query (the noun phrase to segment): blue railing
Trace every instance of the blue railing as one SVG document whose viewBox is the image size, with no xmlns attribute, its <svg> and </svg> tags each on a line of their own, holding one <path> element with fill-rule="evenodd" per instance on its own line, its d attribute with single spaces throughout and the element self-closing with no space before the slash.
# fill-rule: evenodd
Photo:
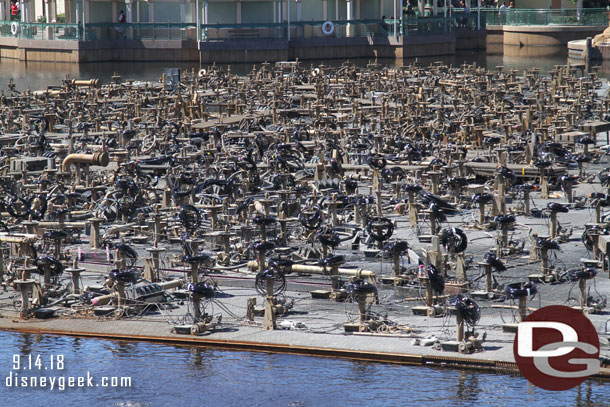
<svg viewBox="0 0 610 407">
<path fill-rule="evenodd" d="M 421 17 L 410 16 L 401 20 L 386 19 L 336 20 L 329 25 L 327 21 L 305 21 L 286 23 L 214 24 L 200 24 L 199 36 L 202 41 L 244 40 L 251 39 L 266 39 L 331 38 L 408 36 L 435 35 L 447 33 L 457 29 L 477 29 L 477 16 L 473 14 L 462 14 L 456 13 L 449 17 Z M 120 40 L 124 39 L 145 40 L 196 40 L 198 32 L 196 23 L 155 22 L 151 23 L 92 23 L 84 24 L 34 23 L 25 23 L 10 21 L 0 21 L 0 36 L 28 39 L 89 41 L 94 40 Z M 482 17 L 481 26 L 485 24 Z"/>
<path fill-rule="evenodd" d="M 528 25 L 558 25 L 581 26 L 602 26 L 608 24 L 608 10 L 603 8 L 563 9 L 506 9 L 505 12 L 501 12 L 496 8 L 481 8 L 481 14 L 486 16 L 487 25 L 509 25 L 513 26 Z M 476 12 L 475 8 L 472 12 Z"/>
<path fill-rule="evenodd" d="M 24 23 L 17 21 L 0 21 L 0 37 L 10 37 L 23 39 L 40 40 L 81 40 L 82 28 L 75 24 L 51 23 Z"/>
</svg>

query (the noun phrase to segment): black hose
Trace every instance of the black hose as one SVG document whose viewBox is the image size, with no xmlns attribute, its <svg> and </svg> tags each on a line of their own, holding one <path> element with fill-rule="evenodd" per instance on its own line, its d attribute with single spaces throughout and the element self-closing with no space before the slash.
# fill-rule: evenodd
<svg viewBox="0 0 610 407">
<path fill-rule="evenodd" d="M 533 296 L 538 292 L 536 284 L 532 281 L 525 283 L 514 283 L 506 285 L 504 292 L 506 293 L 508 297 L 514 299 L 529 296 Z"/>
<path fill-rule="evenodd" d="M 591 267 L 586 267 L 588 268 L 569 270 L 568 273 L 568 279 L 573 282 L 583 279 L 585 280 L 592 279 L 598 274 L 598 269 Z"/>
<path fill-rule="evenodd" d="M 390 219 L 383 217 L 374 217 L 368 221 L 366 228 L 367 232 L 374 240 L 379 241 L 384 241 L 389 239 L 392 235 L 394 230 L 394 226 Z"/>
<path fill-rule="evenodd" d="M 373 284 L 366 281 L 360 278 L 356 278 L 346 283 L 343 288 L 350 294 L 354 295 L 358 295 L 377 294 L 377 287 Z"/>
<path fill-rule="evenodd" d="M 460 315 L 464 321 L 469 327 L 473 327 L 479 322 L 481 314 L 480 313 L 480 308 L 477 303 L 468 297 L 462 294 L 457 294 L 456 296 L 449 300 L 449 304 L 454 306 L 456 308 L 456 312 L 460 314 Z"/>
<path fill-rule="evenodd" d="M 316 205 L 310 209 L 314 212 L 311 214 L 307 214 L 307 210 L 304 210 L 299 213 L 298 218 L 300 222 L 305 228 L 310 229 L 317 229 L 320 225 L 322 221 L 322 211 L 320 207 Z"/>
<path fill-rule="evenodd" d="M 450 228 L 446 229 L 442 232 L 440 241 L 443 246 L 448 250 L 452 250 L 456 253 L 460 253 L 466 250 L 468 244 L 468 240 L 466 234 L 461 229 L 457 228 Z"/>
<path fill-rule="evenodd" d="M 136 271 L 132 269 L 124 270 L 114 269 L 109 272 L 109 278 L 112 280 L 120 282 L 127 283 L 135 282 L 136 276 Z"/>
<path fill-rule="evenodd" d="M 440 294 L 444 293 L 445 283 L 444 278 L 441 273 L 437 270 L 435 266 L 429 264 L 428 266 L 427 273 L 430 283 L 434 291 Z"/>
<path fill-rule="evenodd" d="M 287 284 L 286 278 L 284 272 L 280 270 L 271 268 L 257 273 L 255 280 L 255 287 L 257 292 L 262 296 L 267 296 L 267 285 L 270 279 L 273 281 L 273 294 L 274 296 L 283 294 L 286 290 Z"/>
<path fill-rule="evenodd" d="M 197 295 L 206 299 L 210 299 L 214 297 L 215 293 L 214 287 L 213 287 L 208 284 L 204 282 L 199 282 L 195 283 L 188 283 L 187 288 L 186 286 L 187 291 L 191 292 L 192 294 Z"/>
<path fill-rule="evenodd" d="M 192 230 L 196 229 L 200 226 L 201 222 L 201 216 L 199 210 L 191 204 L 186 204 L 181 207 L 179 214 L 179 220 L 187 230 Z"/>
</svg>

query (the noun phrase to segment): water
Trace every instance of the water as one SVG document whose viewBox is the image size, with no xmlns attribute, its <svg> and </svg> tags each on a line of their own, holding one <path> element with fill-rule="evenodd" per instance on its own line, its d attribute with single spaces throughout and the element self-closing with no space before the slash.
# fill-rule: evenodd
<svg viewBox="0 0 610 407">
<path fill-rule="evenodd" d="M 109 62 L 105 63 L 73 64 L 57 63 L 25 62 L 3 59 L 0 64 L 0 89 L 7 89 L 6 85 L 11 78 L 16 84 L 18 90 L 33 90 L 44 89 L 49 85 L 61 85 L 63 80 L 68 76 L 73 79 L 85 79 L 98 78 L 104 83 L 110 82 L 113 73 L 117 73 L 124 79 L 155 81 L 159 80 L 164 69 L 176 67 L 184 70 L 199 69 L 199 63 L 148 62 L 144 63 L 119 63 Z M 564 65 L 568 62 L 567 49 L 560 47 L 512 47 L 506 46 L 496 51 L 490 48 L 487 53 L 474 52 L 462 53 L 451 56 L 417 58 L 423 65 L 438 61 L 458 66 L 464 63 L 475 63 L 479 66 L 494 70 L 499 66 L 504 66 L 505 70 L 515 69 L 522 70 L 537 67 L 544 72 L 548 72 L 556 65 Z M 231 64 L 231 71 L 237 74 L 247 74 L 252 68 L 252 64 Z M 340 65 L 344 61 L 338 59 L 321 61 L 303 61 L 304 66 L 321 63 L 329 65 Z M 610 78 L 610 60 L 601 65 L 600 76 Z M 392 66 L 396 64 L 396 59 L 380 59 L 378 63 Z M 356 59 L 351 62 L 364 67 L 371 59 Z M 416 59 L 405 59 L 402 64 L 408 64 Z"/>
<path fill-rule="evenodd" d="M 574 390 L 557 393 L 540 390 L 530 385 L 524 378 L 483 372 L 359 362 L 348 360 L 279 354 L 230 351 L 204 347 L 171 346 L 142 342 L 114 341 L 57 336 L 0 332 L 0 398 L 3 406 L 72 406 L 93 405 L 97 407 L 112 406 L 301 406 L 463 406 L 509 406 L 550 407 L 577 406 L 582 407 L 607 406 L 610 398 L 610 385 L 589 380 Z M 131 377 L 131 387 L 117 388 L 96 387 L 55 389 L 6 387 L 6 378 L 12 371 L 14 355 L 20 355 L 20 360 L 26 368 L 18 371 L 20 376 L 86 376 L 88 371 L 93 378 L 93 384 L 100 384 L 102 376 Z M 64 371 L 50 371 L 50 359 L 64 354 Z M 34 363 L 39 355 L 42 365 L 42 373 L 35 366 L 29 372 L 28 361 L 30 354 Z"/>
</svg>

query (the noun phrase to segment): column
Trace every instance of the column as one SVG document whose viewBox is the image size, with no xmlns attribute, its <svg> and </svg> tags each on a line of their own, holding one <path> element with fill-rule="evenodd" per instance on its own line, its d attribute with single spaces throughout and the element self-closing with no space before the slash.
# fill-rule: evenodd
<svg viewBox="0 0 610 407">
<path fill-rule="evenodd" d="M 113 23 L 114 21 L 118 22 L 118 6 L 116 1 L 113 1 L 112 4 L 112 19 Z"/>
<path fill-rule="evenodd" d="M 237 24 L 241 24 L 242 22 L 242 2 L 238 0 L 236 3 L 236 22 Z"/>
<path fill-rule="evenodd" d="M 131 24 L 133 21 L 133 12 L 132 1 L 134 0 L 125 0 L 125 17 L 126 23 Z M 125 33 L 128 39 L 132 39 L 133 37 L 133 29 L 134 28 L 130 27 L 125 29 Z"/>
<path fill-rule="evenodd" d="M 425 5 L 424 0 L 418 0 L 418 7 L 419 17 L 425 16 L 424 15 L 424 9 Z"/>
<path fill-rule="evenodd" d="M 196 13 L 195 21 L 196 25 L 196 39 L 198 42 L 201 41 L 201 29 L 200 24 L 201 26 L 200 13 L 200 5 L 199 0 L 196 0 L 195 8 L 194 9 Z"/>
<path fill-rule="evenodd" d="M 322 0 L 322 20 L 327 21 L 328 19 L 328 4 L 327 0 Z"/>
<path fill-rule="evenodd" d="M 437 16 L 438 12 L 438 0 L 433 0 L 433 16 Z"/>
<path fill-rule="evenodd" d="M 279 24 L 283 22 L 283 7 L 281 0 L 275 1 L 276 5 L 276 11 L 275 22 Z M 278 27 L 275 32 L 276 32 L 275 38 L 280 39 L 284 38 L 283 37 L 283 30 L 281 26 L 278 26 Z"/>
<path fill-rule="evenodd" d="M 71 18 L 71 13 L 70 0 L 65 0 L 65 19 L 66 23 L 71 23 L 73 22 Z"/>
<path fill-rule="evenodd" d="M 296 4 L 296 15 L 297 21 L 302 21 L 302 7 L 301 0 L 295 0 Z"/>
<path fill-rule="evenodd" d="M 56 5 L 55 0 L 46 0 L 45 8 L 46 20 L 47 23 L 56 23 Z M 46 27 L 46 34 L 48 39 L 54 39 L 54 27 Z"/>
<path fill-rule="evenodd" d="M 393 5 L 393 11 L 392 15 L 393 21 L 393 33 L 395 37 L 398 35 L 397 18 L 397 9 L 398 7 L 397 0 L 394 0 Z"/>
<path fill-rule="evenodd" d="M 132 0 L 126 0 L 125 5 L 126 10 L 125 8 L 126 23 L 132 23 L 133 19 L 132 18 Z"/>
<path fill-rule="evenodd" d="M 354 1 L 352 0 L 346 0 L 346 21 L 350 21 L 353 20 L 353 5 Z M 354 36 L 355 32 L 355 28 L 354 25 L 348 23 L 346 26 L 346 34 L 345 32 L 346 37 L 350 37 Z"/>
<path fill-rule="evenodd" d="M 51 15 L 51 10 L 50 10 L 52 5 L 51 1 L 47 0 L 45 0 L 44 3 L 45 9 L 46 21 L 47 23 L 51 23 L 52 22 Z"/>
<path fill-rule="evenodd" d="M 181 23 L 185 22 L 185 0 L 180 0 L 180 21 Z M 239 1 L 238 4 L 239 6 Z M 239 21 L 238 22 L 239 24 Z"/>
<path fill-rule="evenodd" d="M 112 21 L 114 22 L 118 22 L 118 5 L 116 1 L 112 1 Z M 112 39 L 116 39 L 120 38 L 120 33 L 116 31 L 116 28 L 111 29 L 112 34 L 110 34 L 111 38 Z"/>
<path fill-rule="evenodd" d="M 209 2 L 208 0 L 204 0 L 204 2 L 202 14 L 202 20 L 204 25 L 208 25 L 208 10 Z M 206 27 L 203 31 L 203 36 L 206 41 L 208 38 L 208 30 Z"/>
<path fill-rule="evenodd" d="M 277 14 L 276 19 L 277 23 L 282 23 L 283 21 L 283 5 L 281 0 L 280 0 L 278 1 L 277 2 Z"/>
<path fill-rule="evenodd" d="M 361 9 L 361 0 L 354 0 L 356 1 L 355 6 L 355 18 L 356 20 L 360 20 L 361 18 L 360 7 Z"/>
<path fill-rule="evenodd" d="M 383 17 L 384 9 L 384 0 L 378 0 L 378 8 L 379 14 L 378 18 L 381 19 Z"/>
<path fill-rule="evenodd" d="M 209 23 L 208 16 L 209 2 L 210 1 L 206 0 L 204 2 L 203 17 L 203 21 L 204 25 L 210 24 Z M 208 37 L 207 34 L 207 27 L 204 32 L 205 37 L 206 41 Z"/>
</svg>

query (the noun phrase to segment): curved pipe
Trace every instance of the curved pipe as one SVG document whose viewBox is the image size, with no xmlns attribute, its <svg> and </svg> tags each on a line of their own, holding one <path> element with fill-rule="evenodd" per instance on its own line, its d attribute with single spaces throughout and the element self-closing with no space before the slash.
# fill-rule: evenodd
<svg viewBox="0 0 610 407">
<path fill-rule="evenodd" d="M 71 164 L 76 163 L 80 163 L 92 165 L 105 166 L 109 165 L 109 157 L 108 153 L 104 152 L 97 152 L 92 154 L 70 154 L 63 160 L 62 165 L 62 171 L 67 173 Z"/>
</svg>

